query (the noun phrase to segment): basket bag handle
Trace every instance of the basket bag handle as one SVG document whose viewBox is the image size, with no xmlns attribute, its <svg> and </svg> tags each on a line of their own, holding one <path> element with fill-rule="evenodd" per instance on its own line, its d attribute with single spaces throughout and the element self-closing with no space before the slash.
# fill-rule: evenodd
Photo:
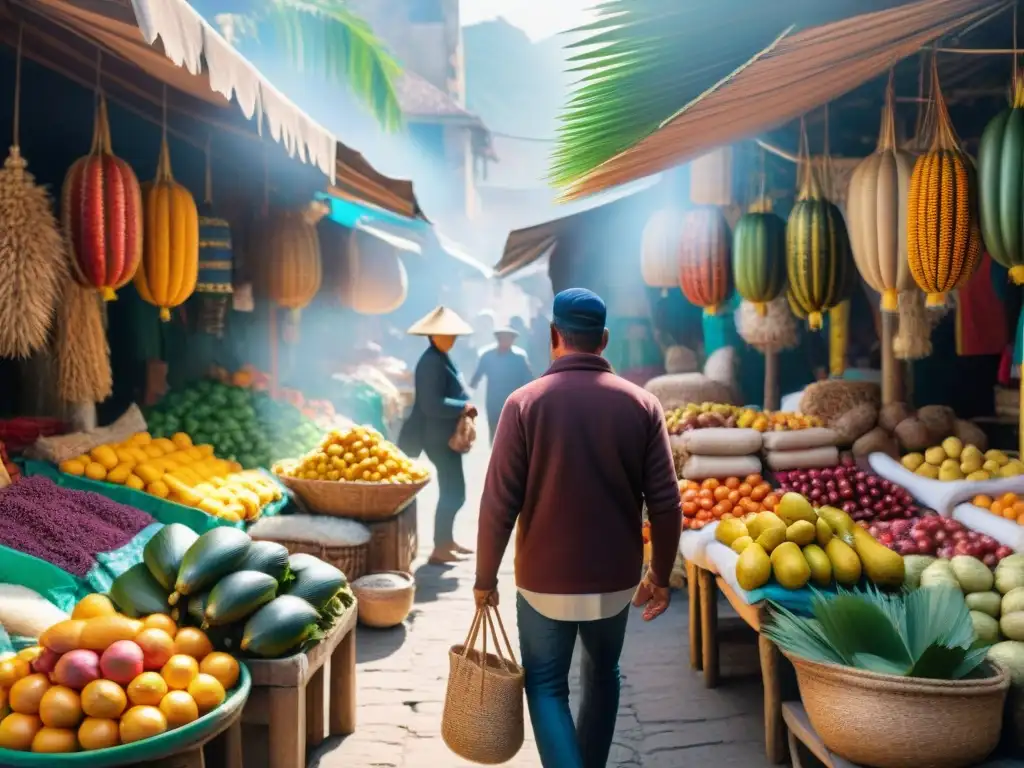
<svg viewBox="0 0 1024 768">
<path fill-rule="evenodd" d="M 463 646 L 462 656 L 464 660 L 475 647 L 478 639 L 481 639 L 481 663 L 482 673 L 486 668 L 486 663 L 488 651 L 488 630 L 493 641 L 495 657 L 506 671 L 513 674 L 519 673 L 521 669 L 518 665 L 499 612 L 494 606 L 486 605 L 477 609 L 467 637 Z M 495 618 L 505 647 L 503 652 L 495 627 Z M 481 699 L 483 696 L 483 688 L 486 678 L 486 674 L 481 673 Z M 480 637 L 482 629 L 482 639 Z"/>
</svg>

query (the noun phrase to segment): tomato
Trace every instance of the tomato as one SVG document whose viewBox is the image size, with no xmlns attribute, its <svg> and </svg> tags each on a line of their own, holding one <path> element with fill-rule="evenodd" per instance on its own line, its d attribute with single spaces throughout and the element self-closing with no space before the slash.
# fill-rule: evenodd
<svg viewBox="0 0 1024 768">
<path fill-rule="evenodd" d="M 731 512 L 734 506 L 728 499 L 720 501 L 715 507 L 723 509 L 723 513 L 727 512 Z"/>
<path fill-rule="evenodd" d="M 682 504 L 682 511 L 684 515 L 688 517 L 692 517 L 696 514 L 698 510 L 698 506 L 696 502 L 691 501 L 687 501 Z"/>
<path fill-rule="evenodd" d="M 714 478 L 706 478 L 701 485 L 702 489 L 712 490 L 716 489 L 720 484 L 718 480 Z"/>
<path fill-rule="evenodd" d="M 687 488 L 695 491 L 700 489 L 700 485 L 698 482 L 690 480 L 692 481 L 687 481 Z"/>
<path fill-rule="evenodd" d="M 725 480 L 725 486 L 730 489 L 735 489 L 739 487 L 740 483 L 740 479 L 736 477 L 730 477 Z"/>
<path fill-rule="evenodd" d="M 763 481 L 763 477 L 759 474 L 751 474 L 745 478 L 744 482 L 752 487 L 761 484 Z"/>
<path fill-rule="evenodd" d="M 699 500 L 698 505 L 702 510 L 711 510 L 715 505 L 714 499 L 705 497 Z"/>
<path fill-rule="evenodd" d="M 752 489 L 750 496 L 751 499 L 755 501 L 762 501 L 769 493 L 771 489 L 767 484 L 761 484 Z"/>
<path fill-rule="evenodd" d="M 757 512 L 761 511 L 761 504 L 748 498 L 741 499 L 740 506 L 747 512 L 757 513 Z"/>
<path fill-rule="evenodd" d="M 749 483 L 744 483 L 739 486 L 738 491 L 741 497 L 749 497 L 752 491 L 752 487 Z"/>
<path fill-rule="evenodd" d="M 727 500 L 731 502 L 735 506 L 739 501 L 741 497 L 740 493 L 736 490 L 731 490 L 727 496 Z"/>
<path fill-rule="evenodd" d="M 693 489 L 687 489 L 682 493 L 681 498 L 683 502 L 691 501 L 695 500 L 698 496 L 698 492 Z"/>
<path fill-rule="evenodd" d="M 774 494 L 769 494 L 763 499 L 761 503 L 764 509 L 770 511 L 774 510 L 778 503 L 778 497 Z"/>
<path fill-rule="evenodd" d="M 718 487 L 714 489 L 713 494 L 714 498 L 718 501 L 721 501 L 727 499 L 730 493 L 730 489 L 724 485 Z"/>
</svg>

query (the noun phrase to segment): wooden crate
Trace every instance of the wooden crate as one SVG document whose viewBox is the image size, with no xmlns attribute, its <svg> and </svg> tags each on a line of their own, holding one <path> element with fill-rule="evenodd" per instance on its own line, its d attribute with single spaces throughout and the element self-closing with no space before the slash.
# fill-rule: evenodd
<svg viewBox="0 0 1024 768">
<path fill-rule="evenodd" d="M 368 563 L 368 573 L 374 573 L 385 571 L 411 571 L 411 565 L 417 554 L 418 546 L 417 517 L 416 499 L 413 498 L 394 516 L 386 520 L 365 523 L 370 529 L 372 536 L 369 546 Z"/>
</svg>

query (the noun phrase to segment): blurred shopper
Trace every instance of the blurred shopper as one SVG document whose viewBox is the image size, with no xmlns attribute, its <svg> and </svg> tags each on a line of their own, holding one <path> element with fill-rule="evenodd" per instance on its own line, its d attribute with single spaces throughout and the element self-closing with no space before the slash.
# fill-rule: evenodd
<svg viewBox="0 0 1024 768">
<path fill-rule="evenodd" d="M 474 374 L 470 382 L 470 387 L 475 389 L 484 377 L 487 381 L 485 408 L 489 427 L 490 439 L 492 446 L 501 411 L 508 397 L 517 389 L 533 380 L 534 376 L 525 351 L 514 344 L 519 334 L 512 326 L 496 329 L 494 333 L 496 342 L 482 351 Z"/>
<path fill-rule="evenodd" d="M 543 376 L 512 394 L 501 413 L 480 507 L 475 597 L 478 606 L 497 603 L 497 574 L 513 529 L 517 531 L 515 566 L 518 623 L 527 700 L 538 748 L 544 768 L 600 768 L 606 766 L 616 722 L 620 688 L 619 660 L 624 640 L 629 604 L 644 606 L 644 620 L 654 619 L 666 610 L 670 602 L 669 581 L 680 536 L 680 497 L 662 408 L 651 394 L 615 375 L 602 353 L 608 343 L 605 302 L 596 294 L 578 287 L 557 294 L 549 333 L 553 364 Z M 581 681 L 582 691 L 578 722 L 574 725 L 569 705 L 568 676 L 577 636 L 582 644 Z M 651 527 L 652 563 L 641 580 L 643 552 L 642 519 L 645 502 Z"/>
<path fill-rule="evenodd" d="M 436 469 L 439 488 L 439 498 L 435 518 L 434 538 L 435 546 L 429 560 L 434 565 L 461 561 L 460 555 L 472 554 L 472 550 L 455 543 L 454 518 L 465 502 L 466 490 L 463 467 L 463 455 L 450 448 L 449 443 L 462 415 L 476 416 L 476 408 L 470 404 L 462 376 L 451 359 L 450 353 L 458 337 L 471 334 L 474 330 L 452 310 L 442 306 L 433 311 L 409 328 L 408 334 L 428 337 L 429 345 L 420 358 L 415 368 L 415 400 L 410 414 L 399 434 L 399 447 L 408 456 L 415 459 L 424 450 Z"/>
</svg>

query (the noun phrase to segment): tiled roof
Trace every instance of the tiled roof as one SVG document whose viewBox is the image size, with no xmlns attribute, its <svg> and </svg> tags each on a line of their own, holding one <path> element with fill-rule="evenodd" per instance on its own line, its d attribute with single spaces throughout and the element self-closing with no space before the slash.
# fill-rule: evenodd
<svg viewBox="0 0 1024 768">
<path fill-rule="evenodd" d="M 464 109 L 451 97 L 419 75 L 409 70 L 405 70 L 398 77 L 396 83 L 397 98 L 404 114 L 409 117 L 431 117 L 463 119 L 469 122 L 480 123 L 479 118 Z"/>
</svg>

